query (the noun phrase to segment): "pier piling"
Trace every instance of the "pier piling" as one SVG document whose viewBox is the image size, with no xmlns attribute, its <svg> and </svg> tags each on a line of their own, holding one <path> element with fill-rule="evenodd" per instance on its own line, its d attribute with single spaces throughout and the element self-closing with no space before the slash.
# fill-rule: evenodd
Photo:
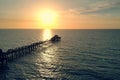
<svg viewBox="0 0 120 80">
<path fill-rule="evenodd" d="M 60 39 L 62 38 L 57 35 L 55 35 L 55 36 L 50 39 L 51 40 L 45 41 L 41 41 L 33 43 L 32 44 L 19 47 L 13 49 L 9 49 L 5 52 L 2 51 L 2 49 L 0 49 L 0 65 L 6 64 L 8 62 L 20 57 L 31 53 L 33 51 L 34 51 L 43 44 L 47 44 L 47 42 L 51 42 L 54 43 L 60 41 Z"/>
<path fill-rule="evenodd" d="M 42 43 L 41 41 L 39 42 L 33 43 L 29 45 L 27 45 L 20 47 L 12 49 L 9 49 L 5 52 L 2 51 L 2 49 L 0 49 L 0 65 L 6 64 L 8 62 L 13 60 L 17 58 L 28 54 L 35 50 L 39 47 L 40 47 L 40 45 L 45 43 L 46 42 L 48 41 L 43 41 Z"/>
</svg>

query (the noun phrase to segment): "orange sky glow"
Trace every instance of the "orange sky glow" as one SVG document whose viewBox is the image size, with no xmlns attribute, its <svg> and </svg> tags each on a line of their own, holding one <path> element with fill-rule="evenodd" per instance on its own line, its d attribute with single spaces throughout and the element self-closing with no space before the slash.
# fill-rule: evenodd
<svg viewBox="0 0 120 80">
<path fill-rule="evenodd" d="M 62 0 L 60 5 L 59 3 L 58 5 L 59 1 L 56 1 L 56 3 L 52 2 L 43 2 L 42 4 L 42 8 L 41 5 L 35 1 L 33 5 L 32 3 L 32 0 L 30 0 L 31 4 L 26 2 L 26 7 L 24 3 L 24 7 L 21 7 L 17 5 L 14 5 L 14 6 L 11 4 L 5 6 L 1 5 L 0 22 L 0 28 L 3 29 L 47 29 L 45 28 L 54 29 L 120 29 L 120 25 L 119 20 L 120 22 L 120 17 L 117 13 L 116 15 L 117 12 L 111 12 L 110 14 L 111 9 L 115 7 L 111 7 L 110 5 L 105 6 L 105 11 L 106 9 L 106 7 L 109 7 L 110 6 L 110 8 L 107 8 L 109 11 L 107 12 L 104 11 L 104 9 L 99 8 L 96 4 L 103 3 L 101 2 L 106 3 L 105 1 L 99 1 L 95 4 L 93 5 L 93 3 L 90 4 L 90 1 L 89 4 L 90 6 L 85 7 L 81 8 L 79 8 L 83 6 L 81 6 L 73 4 L 72 3 L 72 0 L 70 0 L 71 2 L 70 2 L 71 4 L 67 4 L 67 3 L 65 0 L 66 4 L 62 4 L 65 2 L 63 1 Z M 92 8 L 92 7 L 96 6 L 96 8 L 92 10 Z M 21 0 L 20 3 L 16 3 L 19 4 L 23 4 Z M 8 9 L 8 7 L 12 7 L 12 9 Z M 81 2 L 85 2 L 81 0 L 80 1 L 79 0 L 78 3 L 81 1 Z M 15 1 L 16 0 L 12 0 L 14 4 Z M 0 4 L 5 4 L 4 0 L 3 3 Z M 91 9 L 88 9 L 87 11 L 87 7 Z M 17 7 L 18 8 L 13 8 L 13 7 Z M 116 7 L 117 3 L 115 6 Z M 53 1 L 55 0 L 51 0 Z M 92 4 L 92 6 L 90 5 Z M 74 5 L 74 7 L 72 6 Z M 119 7 L 118 5 L 117 7 Z M 77 0 L 76 2 L 77 3 Z M 45 11 L 46 10 L 48 11 Z"/>
</svg>

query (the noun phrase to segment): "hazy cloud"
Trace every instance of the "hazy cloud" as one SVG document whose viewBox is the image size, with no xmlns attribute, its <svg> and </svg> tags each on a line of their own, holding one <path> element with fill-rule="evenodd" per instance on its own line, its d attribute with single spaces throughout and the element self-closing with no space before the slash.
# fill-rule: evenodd
<svg viewBox="0 0 120 80">
<path fill-rule="evenodd" d="M 101 1 L 99 2 L 98 2 L 94 4 L 89 5 L 86 7 L 81 8 L 79 11 L 81 13 L 93 13 L 97 11 L 100 11 L 113 8 L 114 7 L 120 6 L 120 1 L 118 2 L 117 0 L 116 2 L 114 1 L 115 2 L 111 1 L 113 2 L 107 1 Z"/>
<path fill-rule="evenodd" d="M 115 7 L 120 7 L 120 1 L 111 1 L 107 0 L 105 1 L 100 1 L 96 3 L 88 5 L 89 6 L 86 6 L 74 9 L 69 9 L 66 11 L 64 12 L 67 14 L 72 14 L 76 15 L 83 14 L 87 14 L 91 13 L 96 15 L 95 11 L 96 12 L 98 12 L 97 14 L 101 14 L 99 12 L 104 10 L 109 10 Z M 110 16 L 110 13 L 109 14 Z"/>
</svg>

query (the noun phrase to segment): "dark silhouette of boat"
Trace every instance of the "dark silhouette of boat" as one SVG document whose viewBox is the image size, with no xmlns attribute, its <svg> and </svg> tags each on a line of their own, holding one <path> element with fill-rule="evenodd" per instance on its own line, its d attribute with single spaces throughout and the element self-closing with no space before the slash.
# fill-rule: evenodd
<svg viewBox="0 0 120 80">
<path fill-rule="evenodd" d="M 52 42 L 57 42 L 61 41 L 61 37 L 60 37 L 57 35 L 53 36 L 50 40 Z"/>
</svg>

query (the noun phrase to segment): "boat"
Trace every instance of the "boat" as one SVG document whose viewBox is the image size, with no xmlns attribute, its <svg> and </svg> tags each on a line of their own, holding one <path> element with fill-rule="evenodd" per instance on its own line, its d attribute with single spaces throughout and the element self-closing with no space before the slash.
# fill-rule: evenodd
<svg viewBox="0 0 120 80">
<path fill-rule="evenodd" d="M 57 36 L 59 35 L 55 35 L 49 40 L 52 42 L 57 42 L 61 41 L 61 37 Z"/>
</svg>

